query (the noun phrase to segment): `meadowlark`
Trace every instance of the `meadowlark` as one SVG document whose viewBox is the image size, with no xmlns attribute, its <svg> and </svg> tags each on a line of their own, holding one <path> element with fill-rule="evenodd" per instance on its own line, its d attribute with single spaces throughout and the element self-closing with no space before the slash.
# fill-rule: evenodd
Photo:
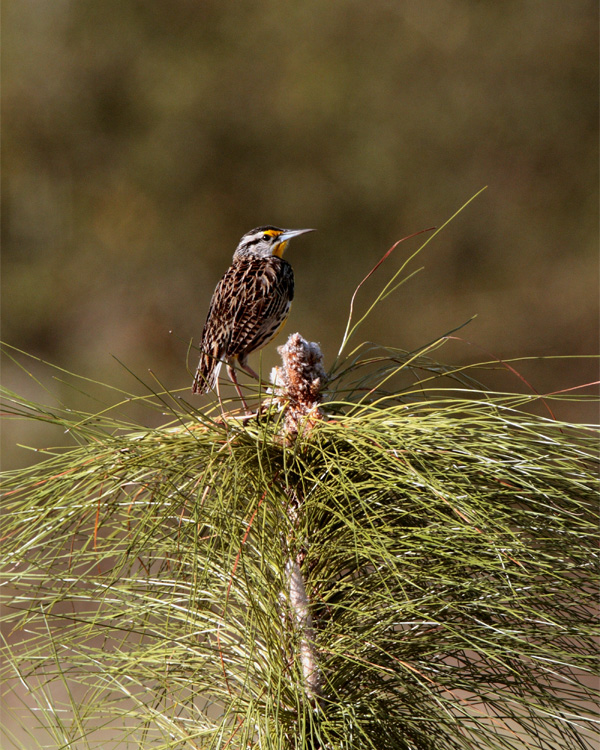
<svg viewBox="0 0 600 750">
<path fill-rule="evenodd" d="M 193 393 L 203 393 L 215 387 L 222 364 L 226 363 L 227 371 L 246 410 L 247 406 L 240 389 L 234 369 L 234 363 L 257 380 L 259 375 L 246 363 L 249 354 L 265 346 L 279 331 L 288 317 L 294 293 L 294 279 L 292 267 L 282 256 L 291 238 L 313 230 L 309 229 L 286 230 L 270 226 L 264 226 L 251 230 L 242 237 L 234 253 L 231 265 L 217 285 L 212 297 L 200 344 L 201 356 L 192 387 Z"/>
</svg>

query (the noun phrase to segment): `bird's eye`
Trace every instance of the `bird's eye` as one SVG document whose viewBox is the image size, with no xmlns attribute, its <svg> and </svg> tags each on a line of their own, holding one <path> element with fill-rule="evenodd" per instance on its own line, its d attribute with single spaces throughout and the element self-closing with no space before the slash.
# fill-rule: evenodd
<svg viewBox="0 0 600 750">
<path fill-rule="evenodd" d="M 272 238 L 270 234 L 265 233 L 262 238 L 264 241 L 268 241 Z"/>
</svg>

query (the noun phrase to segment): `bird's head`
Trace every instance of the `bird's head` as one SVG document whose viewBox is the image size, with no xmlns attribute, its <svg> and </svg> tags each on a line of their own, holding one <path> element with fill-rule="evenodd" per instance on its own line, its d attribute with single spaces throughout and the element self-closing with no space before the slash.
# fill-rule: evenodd
<svg viewBox="0 0 600 750">
<path fill-rule="evenodd" d="M 247 233 L 242 237 L 234 254 L 234 259 L 246 256 L 268 257 L 273 255 L 282 257 L 290 239 L 307 232 L 314 231 L 313 229 L 298 229 L 292 230 L 282 229 L 271 226 L 263 226 L 254 229 Z"/>
</svg>

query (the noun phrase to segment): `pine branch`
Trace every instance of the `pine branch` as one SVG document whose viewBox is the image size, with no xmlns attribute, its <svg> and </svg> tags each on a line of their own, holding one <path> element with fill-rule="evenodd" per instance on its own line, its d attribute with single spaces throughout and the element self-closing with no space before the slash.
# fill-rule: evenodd
<svg viewBox="0 0 600 750">
<path fill-rule="evenodd" d="M 72 437 L 72 448 L 45 448 L 40 464 L 4 474 L 1 559 L 4 573 L 2 670 L 7 734 L 27 726 L 27 742 L 63 747 L 214 748 L 450 750 L 586 750 L 596 746 L 597 602 L 597 427 L 556 421 L 553 406 L 561 400 L 589 398 L 584 387 L 551 394 L 495 393 L 482 384 L 490 366 L 517 372 L 516 362 L 486 362 L 456 368 L 432 359 L 454 331 L 413 352 L 363 343 L 325 374 L 319 348 L 295 333 L 280 350 L 283 361 L 254 417 L 240 416 L 228 401 L 199 408 L 156 383 L 141 394 L 107 390 L 99 411 L 72 411 L 66 403 L 50 408 L 5 391 L 3 418 L 40 420 Z M 132 405 L 163 414 L 169 422 L 157 428 L 145 428 L 129 411 Z M 374 304 L 400 285 L 405 264 L 392 277 Z M 59 376 L 81 390 L 91 382 L 60 370 Z M 9 353 L 27 373 L 27 355 L 12 349 Z M 350 317 L 343 346 L 356 329 Z"/>
</svg>

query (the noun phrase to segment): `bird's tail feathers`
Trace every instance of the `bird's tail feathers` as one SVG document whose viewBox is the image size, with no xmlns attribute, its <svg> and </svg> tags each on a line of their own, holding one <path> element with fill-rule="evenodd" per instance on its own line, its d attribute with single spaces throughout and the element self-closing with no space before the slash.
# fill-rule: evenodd
<svg viewBox="0 0 600 750">
<path fill-rule="evenodd" d="M 192 392 L 200 394 L 207 392 L 215 387 L 223 361 L 206 352 L 202 352 L 199 363 L 192 386 Z"/>
</svg>

